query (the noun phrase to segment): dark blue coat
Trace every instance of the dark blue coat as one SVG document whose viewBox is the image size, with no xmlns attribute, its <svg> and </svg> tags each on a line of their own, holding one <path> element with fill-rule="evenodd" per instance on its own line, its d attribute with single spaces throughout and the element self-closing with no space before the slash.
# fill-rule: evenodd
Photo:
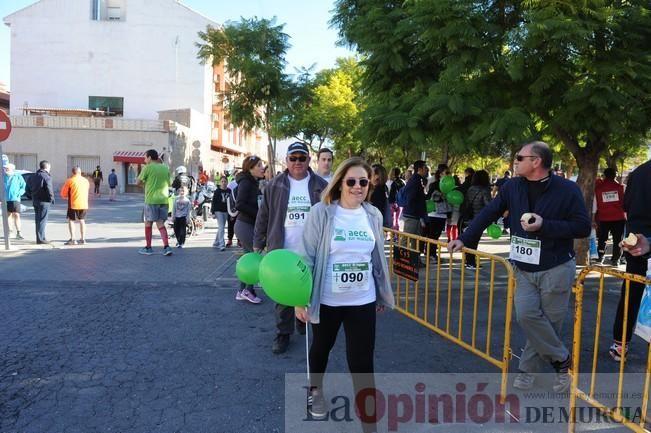
<svg viewBox="0 0 651 433">
<path fill-rule="evenodd" d="M 403 215 L 407 217 L 416 218 L 424 218 L 427 216 L 426 203 L 426 195 L 424 190 L 424 186 L 427 182 L 427 179 L 417 174 L 413 174 L 403 188 L 407 204 L 403 208 Z"/>
<path fill-rule="evenodd" d="M 541 240 L 540 264 L 536 265 L 514 261 L 515 266 L 524 271 L 533 272 L 546 270 L 567 262 L 576 256 L 573 247 L 573 239 L 589 237 L 591 229 L 591 221 L 585 205 L 582 193 L 574 182 L 552 174 L 543 193 L 537 200 L 535 208 L 531 209 L 528 200 L 528 190 L 526 178 L 519 177 L 513 178 L 504 184 L 496 198 L 489 203 L 472 222 L 460 237 L 464 244 L 478 242 L 484 229 L 485 229 L 508 209 L 511 234 L 523 238 Z M 543 224 L 539 232 L 525 232 L 520 223 L 521 214 L 531 211 L 543 217 Z"/>
</svg>

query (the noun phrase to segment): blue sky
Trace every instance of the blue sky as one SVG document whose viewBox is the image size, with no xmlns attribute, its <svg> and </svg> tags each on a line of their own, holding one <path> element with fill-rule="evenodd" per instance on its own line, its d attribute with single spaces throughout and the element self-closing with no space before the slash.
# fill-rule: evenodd
<svg viewBox="0 0 651 433">
<path fill-rule="evenodd" d="M 231 2 L 211 0 L 182 0 L 181 2 L 205 16 L 217 22 L 223 23 L 230 20 L 239 21 L 240 17 L 250 18 L 256 16 L 260 18 L 268 18 L 277 17 L 277 24 L 285 24 L 284 30 L 290 37 L 291 47 L 286 56 L 288 63 L 287 73 L 294 73 L 294 68 L 309 67 L 316 62 L 315 71 L 333 66 L 337 57 L 351 55 L 350 51 L 334 45 L 337 38 L 335 29 L 327 28 L 334 0 L 236 0 Z M 10 76 L 9 66 L 10 58 L 9 52 L 10 48 L 9 38 L 11 29 L 2 23 L 0 27 L 0 81 L 9 84 Z M 0 0 L 0 19 L 24 7 L 37 2 L 34 0 Z"/>
</svg>

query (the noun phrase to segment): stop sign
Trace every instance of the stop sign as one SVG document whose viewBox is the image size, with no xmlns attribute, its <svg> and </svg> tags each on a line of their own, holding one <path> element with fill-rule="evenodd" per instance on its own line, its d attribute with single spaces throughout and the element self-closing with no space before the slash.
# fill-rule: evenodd
<svg viewBox="0 0 651 433">
<path fill-rule="evenodd" d="M 11 132 L 12 128 L 10 119 L 7 114 L 3 111 L 0 110 L 0 141 L 2 141 L 6 140 L 9 136 Z"/>
</svg>

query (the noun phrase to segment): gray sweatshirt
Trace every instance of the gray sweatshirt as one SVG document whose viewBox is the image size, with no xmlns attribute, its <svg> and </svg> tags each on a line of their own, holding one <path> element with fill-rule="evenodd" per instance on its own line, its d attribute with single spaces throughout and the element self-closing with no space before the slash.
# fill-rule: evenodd
<svg viewBox="0 0 651 433">
<path fill-rule="evenodd" d="M 263 194 L 263 199 L 259 207 L 256 219 L 254 232 L 253 247 L 261 250 L 266 247 L 268 251 L 284 248 L 285 232 L 284 224 L 287 211 L 290 191 L 289 176 L 287 170 L 283 173 L 275 177 L 265 186 Z M 321 193 L 327 187 L 327 182 L 309 170 L 310 178 L 308 182 L 308 188 L 312 205 L 320 201 Z"/>
<path fill-rule="evenodd" d="M 334 218 L 338 204 L 337 200 L 328 206 L 321 202 L 313 206 L 307 217 L 303 234 L 303 238 L 306 254 L 305 261 L 312 271 L 314 283 L 308 312 L 312 323 L 319 323 L 320 302 L 326 275 L 326 269 L 330 252 L 330 243 L 334 233 Z M 375 240 L 375 246 L 371 258 L 373 279 L 375 283 L 377 303 L 393 309 L 395 304 L 389 276 L 388 266 L 384 251 L 383 215 L 370 203 L 365 202 L 361 204 L 366 212 Z"/>
</svg>

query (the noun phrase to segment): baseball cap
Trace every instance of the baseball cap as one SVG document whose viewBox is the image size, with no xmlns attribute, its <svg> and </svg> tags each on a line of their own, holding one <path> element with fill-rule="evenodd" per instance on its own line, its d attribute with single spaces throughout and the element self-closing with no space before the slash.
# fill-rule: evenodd
<svg viewBox="0 0 651 433">
<path fill-rule="evenodd" d="M 291 144 L 290 144 L 288 148 L 287 149 L 287 155 L 289 155 L 293 153 L 304 153 L 304 154 L 309 156 L 309 150 L 306 144 L 301 142 L 295 142 Z"/>
<path fill-rule="evenodd" d="M 15 170 L 15 165 L 11 163 L 8 163 L 3 166 L 8 170 L 11 171 Z"/>
</svg>

